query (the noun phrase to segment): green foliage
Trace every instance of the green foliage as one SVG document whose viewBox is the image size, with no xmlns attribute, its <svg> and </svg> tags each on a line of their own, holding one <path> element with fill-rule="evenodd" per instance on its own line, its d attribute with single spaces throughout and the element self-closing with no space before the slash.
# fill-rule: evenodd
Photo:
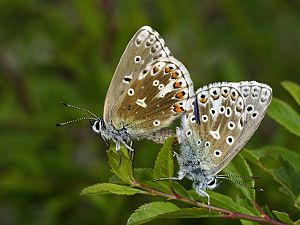
<svg viewBox="0 0 300 225">
<path fill-rule="evenodd" d="M 294 223 L 289 217 L 289 215 L 287 213 L 281 212 L 275 210 L 271 211 L 274 213 L 279 220 L 287 224 L 293 225 Z"/>
<path fill-rule="evenodd" d="M 127 217 L 140 205 L 153 198 L 146 195 L 121 196 L 92 194 L 87 197 L 77 195 L 84 187 L 100 182 L 108 182 L 131 187 L 132 179 L 128 165 L 124 171 L 115 170 L 122 178 L 111 174 L 106 154 L 107 146 L 98 135 L 92 133 L 87 121 L 60 128 L 52 127 L 55 123 L 81 117 L 86 114 L 62 108 L 59 104 L 62 100 L 91 110 L 101 117 L 107 89 L 119 59 L 129 39 L 138 28 L 147 24 L 158 30 L 173 54 L 190 70 L 195 89 L 212 82 L 251 80 L 268 83 L 273 89 L 274 95 L 298 113 L 300 61 L 300 13 L 298 1 L 205 1 L 191 0 L 187 2 L 170 0 L 160 1 L 109 1 L 59 1 L 13 0 L 0 2 L 0 175 L 0 225 L 29 224 L 60 225 L 103 224 L 107 225 L 126 224 Z M 247 146 L 253 154 L 262 149 L 268 149 L 261 161 L 267 169 L 279 169 L 280 158 L 288 163 L 285 167 L 299 172 L 299 136 L 291 133 L 267 117 Z M 160 147 L 145 141 L 136 141 L 133 146 L 136 150 L 135 167 L 133 178 L 143 185 L 152 187 L 170 195 L 171 199 L 181 196 L 185 199 L 208 201 L 187 190 L 192 186 L 185 180 L 178 182 L 153 182 L 153 166 Z M 260 163 L 251 160 L 242 152 L 254 175 L 261 176 L 258 186 L 264 188 L 265 192 L 256 194 L 258 205 L 270 207 L 269 215 L 272 219 L 272 210 L 286 212 L 293 221 L 299 219 L 299 209 L 293 206 L 297 201 L 288 190 L 287 195 L 278 191 L 278 186 L 284 185 L 289 189 L 290 185 L 275 180 L 273 176 L 263 173 Z M 226 184 L 222 182 L 217 192 L 221 192 L 223 197 L 228 197 L 236 204 L 256 213 L 241 187 Z M 232 220 L 204 218 L 200 220 L 159 220 L 148 223 L 158 225 L 176 225 L 189 223 L 232 224 Z M 174 204 L 185 210 L 195 209 L 178 199 Z M 286 112 L 272 119 L 277 120 L 290 115 Z M 282 84 L 284 88 L 279 87 L 282 79 L 291 80 Z M 163 197 L 153 197 L 154 200 L 165 201 Z M 212 197 L 212 205 L 218 205 L 217 200 Z M 285 126 L 292 126 L 289 121 Z M 285 90 L 289 91 L 293 98 Z"/>
<path fill-rule="evenodd" d="M 283 101 L 276 98 L 273 98 L 273 99 L 268 111 L 268 115 L 273 119 L 283 126 L 288 130 L 294 134 L 300 137 L 300 117 L 299 115 L 293 108 Z"/>
<path fill-rule="evenodd" d="M 82 190 L 81 195 L 102 194 L 108 194 L 125 195 L 144 194 L 147 192 L 127 186 L 110 183 L 100 183 L 102 184 L 98 184 L 91 186 L 90 186 Z"/>
<path fill-rule="evenodd" d="M 241 176 L 245 176 L 249 178 L 248 179 L 253 176 L 250 168 L 248 164 L 242 155 L 238 155 L 232 162 L 231 164 L 227 166 L 224 170 L 225 173 L 229 174 L 233 174 Z M 235 182 L 233 182 L 233 183 L 250 202 L 254 201 L 255 199 L 255 190 L 245 186 L 243 186 Z M 254 180 L 250 178 L 250 181 L 246 183 L 248 184 L 246 185 L 253 186 L 254 186 Z M 237 178 L 233 177 L 231 178 L 235 179 Z"/>
<path fill-rule="evenodd" d="M 282 85 L 290 94 L 298 104 L 300 107 L 300 86 L 296 83 L 289 81 L 285 81 L 281 83 Z"/>
<path fill-rule="evenodd" d="M 180 208 L 176 206 L 176 205 L 169 202 L 151 202 L 140 207 L 132 214 L 128 220 L 127 225 L 137 225 L 145 223 L 155 219 L 164 218 L 195 218 L 214 217 L 219 215 L 215 213 L 208 213 L 207 210 L 196 208 Z"/>
<path fill-rule="evenodd" d="M 166 178 L 173 177 L 174 169 L 174 167 L 172 155 L 172 144 L 175 138 L 176 137 L 171 137 L 173 138 L 170 138 L 166 141 L 158 155 L 158 156 L 155 162 L 154 171 L 154 178 L 157 179 L 162 178 Z"/>
<path fill-rule="evenodd" d="M 132 163 L 127 150 L 126 148 L 122 146 L 119 152 L 116 151 L 116 147 L 113 145 L 112 145 L 109 150 L 108 153 L 109 164 L 110 164 L 112 171 L 115 174 L 124 182 L 127 183 L 131 183 L 133 180 L 132 168 Z"/>
</svg>

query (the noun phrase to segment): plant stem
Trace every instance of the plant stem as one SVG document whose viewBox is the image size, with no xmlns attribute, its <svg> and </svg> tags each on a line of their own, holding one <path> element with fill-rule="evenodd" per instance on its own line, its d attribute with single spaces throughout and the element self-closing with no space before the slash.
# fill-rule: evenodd
<svg viewBox="0 0 300 225">
<path fill-rule="evenodd" d="M 248 220 L 260 223 L 272 224 L 277 225 L 285 225 L 287 224 L 272 219 L 264 216 L 265 214 L 262 215 L 262 217 L 244 214 L 217 207 L 209 205 L 199 202 L 195 200 L 184 198 L 183 197 L 179 198 L 174 194 L 170 194 L 163 192 L 157 190 L 147 186 L 135 180 L 133 180 L 132 182 L 131 180 L 131 185 L 147 192 L 151 195 L 154 196 L 159 196 L 180 201 L 198 207 L 202 208 L 206 208 L 210 210 L 213 210 L 222 214 L 220 217 L 234 219 L 241 219 Z"/>
</svg>

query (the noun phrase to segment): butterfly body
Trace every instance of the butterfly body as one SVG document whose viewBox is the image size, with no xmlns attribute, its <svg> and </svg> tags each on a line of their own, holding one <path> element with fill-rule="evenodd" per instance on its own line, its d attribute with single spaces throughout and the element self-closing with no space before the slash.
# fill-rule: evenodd
<svg viewBox="0 0 300 225">
<path fill-rule="evenodd" d="M 270 103 L 272 95 L 272 89 L 267 85 L 252 81 L 251 82 L 229 83 L 217 83 L 198 89 L 194 98 L 189 99 L 187 106 L 187 112 L 182 118 L 182 127 L 177 129 L 177 135 L 178 139 L 181 144 L 180 150 L 180 154 L 177 154 L 177 160 L 179 164 L 178 180 L 186 177 L 194 182 L 193 186 L 199 195 L 209 197 L 205 190 L 208 189 L 214 189 L 217 185 L 216 180 L 222 177 L 218 173 L 234 158 L 247 143 L 256 130 L 263 118 Z"/>
</svg>

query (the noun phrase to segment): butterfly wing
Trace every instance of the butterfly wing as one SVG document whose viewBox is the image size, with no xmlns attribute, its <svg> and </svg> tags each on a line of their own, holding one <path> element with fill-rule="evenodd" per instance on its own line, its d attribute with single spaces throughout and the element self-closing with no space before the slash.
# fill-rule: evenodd
<svg viewBox="0 0 300 225">
<path fill-rule="evenodd" d="M 185 115 L 183 121 L 183 129 L 179 131 L 180 141 L 187 146 L 182 153 L 185 158 L 196 158 L 200 163 L 202 169 L 208 171 L 209 175 L 215 175 L 225 167 L 239 152 L 246 144 L 252 136 L 261 122 L 271 101 L 272 93 L 272 89 L 267 85 L 252 81 L 253 82 L 227 83 L 218 83 L 203 87 L 197 90 L 195 99 L 190 99 L 188 105 L 191 111 Z"/>
<path fill-rule="evenodd" d="M 105 109 L 105 118 L 108 123 L 110 119 L 115 128 L 120 129 L 125 127 L 132 137 L 137 138 L 141 137 L 159 130 L 164 127 L 168 126 L 175 118 L 185 111 L 186 103 L 188 98 L 193 92 L 193 86 L 187 69 L 177 60 L 172 56 L 164 41 L 157 32 L 149 27 L 143 27 L 137 32 L 129 43 L 121 59 L 113 79 L 106 98 Z"/>
<path fill-rule="evenodd" d="M 121 96 L 128 90 L 128 88 L 139 74 L 139 72 L 144 69 L 146 64 L 156 57 L 156 58 L 161 55 L 167 57 L 171 57 L 171 53 L 169 49 L 165 46 L 164 40 L 160 37 L 158 33 L 148 26 L 144 26 L 137 31 L 129 42 L 119 62 L 113 77 L 110 84 L 106 97 L 104 107 L 104 120 L 107 124 L 112 117 L 111 113 L 119 101 Z M 143 57 L 142 59 L 139 59 L 138 56 Z"/>
</svg>

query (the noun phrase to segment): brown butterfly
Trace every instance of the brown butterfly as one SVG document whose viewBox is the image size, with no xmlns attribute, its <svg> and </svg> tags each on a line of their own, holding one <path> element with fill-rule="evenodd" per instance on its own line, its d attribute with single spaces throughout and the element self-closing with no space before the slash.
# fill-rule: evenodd
<svg viewBox="0 0 300 225">
<path fill-rule="evenodd" d="M 95 121 L 92 125 L 93 131 L 101 135 L 106 141 L 113 140 L 116 144 L 116 150 L 119 151 L 121 143 L 129 150 L 133 151 L 132 147 L 132 140 L 145 138 L 160 143 L 164 142 L 166 138 L 170 136 L 172 132 L 164 129 L 186 110 L 187 99 L 194 95 L 193 84 L 189 73 L 182 63 L 175 59 L 159 34 L 149 26 L 144 26 L 138 30 L 128 44 L 120 60 L 113 77 L 106 95 L 103 116 L 103 120 L 87 110 L 81 109 L 90 113 L 93 116 L 89 118 L 84 118 L 59 124 L 57 125 L 63 125 L 84 119 L 91 119 Z M 64 105 L 79 109 L 81 108 L 66 104 Z"/>
</svg>

